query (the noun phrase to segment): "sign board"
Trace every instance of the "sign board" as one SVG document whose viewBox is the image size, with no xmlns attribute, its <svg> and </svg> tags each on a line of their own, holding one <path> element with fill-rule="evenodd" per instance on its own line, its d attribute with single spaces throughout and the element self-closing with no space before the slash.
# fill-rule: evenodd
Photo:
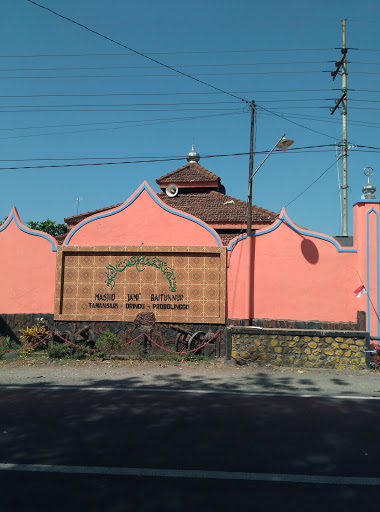
<svg viewBox="0 0 380 512">
<path fill-rule="evenodd" d="M 133 321 L 137 314 L 143 312 L 154 312 L 157 322 L 196 323 L 225 323 L 226 253 L 224 248 L 202 247 L 136 247 L 58 246 L 54 319 L 66 321 Z"/>
</svg>

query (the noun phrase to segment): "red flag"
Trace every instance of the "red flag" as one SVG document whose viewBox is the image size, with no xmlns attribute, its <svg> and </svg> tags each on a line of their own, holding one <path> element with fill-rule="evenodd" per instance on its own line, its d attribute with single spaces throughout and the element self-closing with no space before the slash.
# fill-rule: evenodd
<svg viewBox="0 0 380 512">
<path fill-rule="evenodd" d="M 364 285 L 359 286 L 356 290 L 355 288 L 354 292 L 358 298 L 365 293 L 367 293 L 367 292 Z"/>
</svg>

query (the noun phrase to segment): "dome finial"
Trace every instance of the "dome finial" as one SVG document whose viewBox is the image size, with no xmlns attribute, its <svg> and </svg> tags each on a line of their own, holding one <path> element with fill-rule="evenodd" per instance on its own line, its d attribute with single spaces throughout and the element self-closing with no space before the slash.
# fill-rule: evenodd
<svg viewBox="0 0 380 512">
<path fill-rule="evenodd" d="M 368 167 L 364 169 L 364 173 L 367 177 L 368 178 L 367 183 L 363 188 L 362 190 L 363 194 L 362 198 L 367 199 L 376 199 L 375 192 L 376 192 L 376 188 L 370 181 L 370 177 L 374 172 L 372 168 Z"/>
<path fill-rule="evenodd" d="M 192 146 L 192 150 L 188 153 L 187 157 L 187 161 L 190 163 L 198 163 L 200 159 L 200 157 L 199 153 L 195 150 L 194 144 L 194 140 L 193 138 Z"/>
</svg>

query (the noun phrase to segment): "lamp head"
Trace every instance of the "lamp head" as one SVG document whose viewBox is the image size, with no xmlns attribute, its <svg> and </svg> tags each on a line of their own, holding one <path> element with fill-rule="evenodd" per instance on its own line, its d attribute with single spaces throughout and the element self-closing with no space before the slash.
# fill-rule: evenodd
<svg viewBox="0 0 380 512">
<path fill-rule="evenodd" d="M 277 145 L 277 148 L 282 149 L 285 153 L 287 150 L 294 142 L 293 140 L 285 138 L 285 134 Z"/>
</svg>

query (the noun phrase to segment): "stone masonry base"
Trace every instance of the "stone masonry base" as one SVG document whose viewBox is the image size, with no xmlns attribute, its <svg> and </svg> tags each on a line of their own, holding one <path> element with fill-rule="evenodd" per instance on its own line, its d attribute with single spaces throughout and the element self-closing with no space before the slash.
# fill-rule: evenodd
<svg viewBox="0 0 380 512">
<path fill-rule="evenodd" d="M 364 369 L 369 367 L 371 357 L 365 351 L 369 349 L 369 333 L 362 331 L 334 331 L 282 329 L 265 329 L 234 327 L 228 327 L 227 332 L 227 358 L 248 362 L 252 361 L 282 366 L 308 367 L 309 368 Z"/>
</svg>

